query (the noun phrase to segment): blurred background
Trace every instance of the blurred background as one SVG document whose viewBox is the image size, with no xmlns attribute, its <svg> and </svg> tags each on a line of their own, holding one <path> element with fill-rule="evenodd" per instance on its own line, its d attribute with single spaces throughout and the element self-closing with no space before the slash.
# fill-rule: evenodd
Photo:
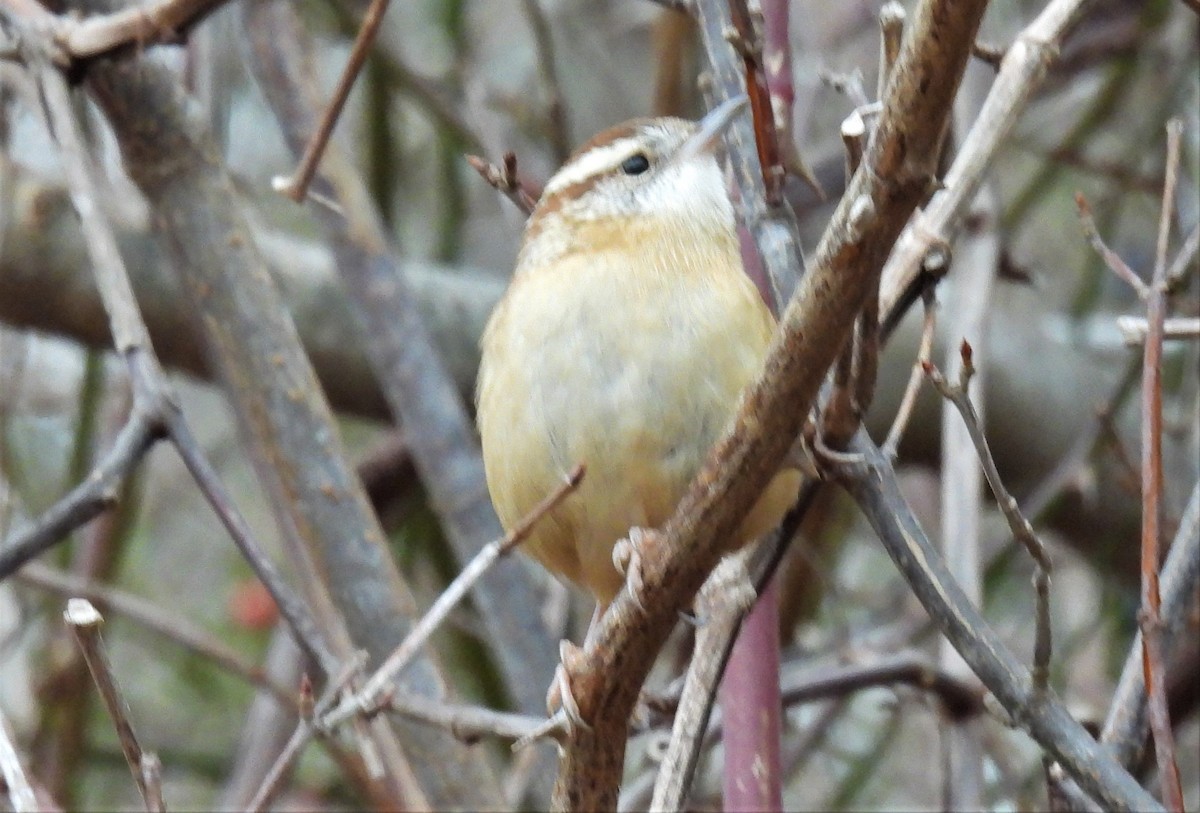
<svg viewBox="0 0 1200 813">
<path fill-rule="evenodd" d="M 1053 548 L 1054 688 L 1082 721 L 1102 722 L 1136 625 L 1139 506 L 1138 384 L 1141 349 L 1125 346 L 1115 318 L 1142 312 L 1136 295 L 1106 268 L 1083 236 L 1073 196 L 1084 193 L 1106 242 L 1146 279 L 1153 265 L 1165 161 L 1165 121 L 1180 116 L 1184 134 L 1171 257 L 1200 220 L 1200 25 L 1184 2 L 1099 0 L 1082 20 L 989 170 L 947 278 L 941 285 L 935 361 L 944 367 L 962 336 L 953 330 L 967 262 L 966 241 L 992 240 L 984 332 L 973 343 L 983 378 L 987 433 L 1005 481 Z M 632 116 L 702 113 L 696 78 L 704 57 L 689 18 L 646 0 L 416 0 L 392 5 L 336 135 L 355 155 L 464 401 L 471 399 L 479 333 L 513 266 L 524 216 L 465 163 L 467 152 L 495 161 L 512 150 L 524 180 L 539 187 L 572 148 L 598 130 Z M 44 570 L 0 582 L 0 707 L 23 745 L 31 771 L 67 810 L 138 807 L 116 740 L 61 617 L 66 596 L 46 585 L 66 573 L 140 597 L 170 622 L 184 620 L 284 686 L 296 686 L 304 663 L 277 628 L 278 614 L 173 453 L 157 449 L 121 492 L 120 505 L 39 560 Z M 87 473 L 130 412 L 124 367 L 110 354 L 107 328 L 56 156 L 36 109 L 0 66 L 0 539 L 37 516 Z M 386 529 L 394 557 L 426 608 L 455 573 L 450 555 L 360 348 L 328 251 L 310 212 L 271 192 L 271 180 L 294 168 L 277 126 L 246 66 L 240 8 L 223 7 L 190 30 L 186 44 L 153 47 L 178 71 L 221 146 L 246 210 Z M 162 757 L 167 802 L 177 810 L 233 803 L 264 774 L 272 752 L 253 738 L 286 739 L 296 719 L 236 673 L 111 609 L 104 632 L 141 738 Z M 782 568 L 784 657 L 790 668 L 853 663 L 896 652 L 938 653 L 928 618 L 847 500 L 824 491 Z M 922 692 L 898 686 L 788 707 L 785 739 L 788 808 L 839 810 L 935 808 L 943 798 L 937 757 L 946 717 Z M 214 386 L 178 284 L 151 233 L 152 214 L 123 172 L 103 118 L 81 94 L 78 102 L 105 161 L 105 199 L 161 358 L 171 371 L 185 412 L 260 539 L 282 560 L 278 532 L 220 388 Z M 793 136 L 826 197 L 795 178 L 786 187 L 808 249 L 814 247 L 845 183 L 840 123 L 857 105 L 845 88 L 858 82 L 873 97 L 878 67 L 878 3 L 791 2 Z M 1165 539 L 1171 539 L 1200 469 L 1200 341 L 1168 341 L 1164 369 Z M 980 520 L 984 613 L 1022 658 L 1032 652 L 1032 567 L 989 502 Z M 995 810 L 1036 810 L 1046 805 L 1040 751 L 1026 736 L 984 720 L 984 804 Z M 906 493 L 933 537 L 941 529 L 941 399 L 925 386 L 898 458 Z M 434 640 L 458 700 L 501 707 L 494 655 L 469 605 Z M 1168 676 L 1188 808 L 1200 808 L 1199 608 Z M 328 749 L 309 748 L 278 809 L 342 810 L 368 804 Z M 331 89 L 365 7 L 354 0 L 302 1 L 299 12 L 318 41 L 322 79 Z M 917 306 L 888 343 L 869 427 L 882 442 L 912 368 L 921 321 Z M 543 621 L 577 641 L 591 611 L 587 601 L 530 566 L 545 594 Z M 1024 1 L 993 5 L 979 41 L 1003 49 L 1043 8 Z M 951 143 L 970 127 L 996 72 L 979 58 L 970 64 L 957 105 Z M 661 730 L 637 735 L 627 758 L 626 792 L 634 805 Z M 719 745 L 701 767 L 694 809 L 719 806 Z M 1200 317 L 1195 257 L 1171 314 Z M 678 672 L 688 643 L 681 633 L 650 683 L 661 690 Z M 518 770 L 505 742 L 473 746 L 506 774 Z"/>
</svg>

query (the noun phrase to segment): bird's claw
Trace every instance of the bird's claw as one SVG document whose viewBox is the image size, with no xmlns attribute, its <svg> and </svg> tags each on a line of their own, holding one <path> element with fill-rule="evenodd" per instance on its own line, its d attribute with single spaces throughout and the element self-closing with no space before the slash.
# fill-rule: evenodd
<svg viewBox="0 0 1200 813">
<path fill-rule="evenodd" d="M 648 542 L 655 538 L 658 532 L 654 530 L 635 526 L 630 529 L 628 536 L 617 541 L 613 549 L 613 563 L 617 570 L 625 576 L 630 596 L 638 607 L 644 612 L 645 606 L 643 601 L 644 589 L 641 566 L 641 552 Z"/>
<path fill-rule="evenodd" d="M 547 694 L 547 710 L 552 716 L 547 725 L 557 718 L 564 718 L 559 722 L 569 730 L 574 726 L 590 731 L 590 726 L 583 719 L 571 688 L 569 677 L 572 666 L 578 668 L 584 656 L 583 650 L 568 641 L 560 641 L 560 654 L 561 662 L 556 669 L 555 674 Z"/>
</svg>

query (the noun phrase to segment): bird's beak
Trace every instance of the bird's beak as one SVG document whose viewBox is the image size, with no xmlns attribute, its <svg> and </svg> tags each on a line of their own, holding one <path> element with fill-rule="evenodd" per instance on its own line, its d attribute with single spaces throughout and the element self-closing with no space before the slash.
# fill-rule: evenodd
<svg viewBox="0 0 1200 813">
<path fill-rule="evenodd" d="M 703 153 L 712 153 L 720 137 L 731 124 L 738 113 L 748 105 L 748 97 L 742 94 L 725 101 L 711 110 L 697 123 L 697 128 L 680 147 L 679 156 L 684 159 Z"/>
</svg>

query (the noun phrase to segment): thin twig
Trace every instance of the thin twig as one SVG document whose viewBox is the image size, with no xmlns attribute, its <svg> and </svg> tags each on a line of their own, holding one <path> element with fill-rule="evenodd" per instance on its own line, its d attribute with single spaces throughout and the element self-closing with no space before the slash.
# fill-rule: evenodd
<svg viewBox="0 0 1200 813">
<path fill-rule="evenodd" d="M 774 206 L 769 200 L 764 182 L 768 171 L 760 159 L 759 140 L 767 135 L 762 128 L 774 125 L 768 90 L 756 88 L 752 96 L 758 97 L 762 113 L 755 107 L 753 121 L 741 116 L 732 122 L 725 134 L 729 162 L 733 170 L 740 211 L 770 280 L 775 303 L 780 306 L 791 297 L 804 266 L 793 213 L 785 200 Z M 746 51 L 757 42 L 740 40 L 731 18 L 732 10 L 727 0 L 707 0 L 695 6 L 702 42 L 711 68 L 706 99 L 712 107 L 746 93 L 748 83 L 756 81 L 745 73 Z M 737 41 L 742 48 L 735 48 L 732 41 Z"/>
<path fill-rule="evenodd" d="M 555 64 L 555 50 L 549 22 L 540 0 L 522 0 L 525 14 L 533 33 L 536 52 L 535 60 L 540 81 L 548 98 L 547 122 L 552 148 L 559 164 L 565 163 L 571 153 L 571 146 L 568 123 L 563 101 L 563 95 Z"/>
<path fill-rule="evenodd" d="M 1163 643 L 1164 649 L 1170 650 L 1188 625 L 1193 602 L 1200 583 L 1200 481 L 1194 486 L 1163 568 L 1161 581 L 1162 593 L 1161 614 L 1164 620 Z M 1132 644 L 1114 694 L 1100 737 L 1101 742 L 1111 747 L 1117 759 L 1126 767 L 1133 768 L 1141 761 L 1148 730 L 1145 674 L 1143 667 L 1143 643 L 1140 631 Z"/>
<path fill-rule="evenodd" d="M 328 645 L 326 634 L 318 625 L 307 605 L 289 585 L 273 562 L 254 538 L 247 522 L 235 504 L 212 464 L 206 457 L 180 411 L 169 417 L 168 425 L 171 439 L 182 461 L 232 540 L 259 580 L 267 589 L 283 617 L 296 636 L 297 642 L 321 667 L 326 674 L 335 673 L 339 662 Z"/>
<path fill-rule="evenodd" d="M 820 201 L 826 201 L 827 195 L 812 169 L 804 159 L 798 146 L 793 121 L 795 94 L 792 66 L 792 45 L 790 35 L 790 15 L 792 4 L 787 0 L 764 0 L 761 4 L 763 35 L 763 49 L 762 62 L 770 98 L 781 162 L 784 168 L 807 184 L 815 193 Z"/>
<path fill-rule="evenodd" d="M 82 597 L 106 607 L 106 611 L 124 616 L 154 633 L 174 642 L 212 661 L 220 667 L 271 693 L 286 707 L 295 705 L 294 693 L 269 680 L 259 667 L 249 664 L 234 650 L 185 618 L 132 594 L 33 562 L 18 571 L 16 578 L 21 582 L 67 597 Z"/>
<path fill-rule="evenodd" d="M 301 676 L 297 701 L 301 716 L 295 730 L 267 773 L 246 809 L 259 813 L 267 808 L 278 793 L 293 764 L 308 743 L 316 736 L 324 736 L 324 729 L 316 722 L 336 700 L 342 691 L 358 674 L 363 662 L 362 657 L 343 666 L 340 672 L 333 676 L 320 699 L 314 699 L 312 685 L 306 674 Z M 360 741 L 360 746 L 368 746 L 367 741 Z"/>
<path fill-rule="evenodd" d="M 150 751 L 142 754 L 140 766 L 143 782 L 146 789 L 146 801 L 148 813 L 165 813 L 165 806 L 162 794 L 161 762 L 158 756 Z"/>
<path fill-rule="evenodd" d="M 788 707 L 805 703 L 845 697 L 855 692 L 882 686 L 908 685 L 937 697 L 950 719 L 959 720 L 979 715 L 985 711 L 982 690 L 974 680 L 967 681 L 937 666 L 920 653 L 910 651 L 889 655 L 870 662 L 838 665 L 832 667 L 786 666 L 781 676 L 781 701 Z"/>
<path fill-rule="evenodd" d="M 1200 248 L 1200 224 L 1196 224 L 1189 234 L 1167 273 L 1168 286 L 1173 289 L 1183 281 Z"/>
<path fill-rule="evenodd" d="M 522 740 L 544 726 L 545 718 L 495 711 L 489 708 L 448 704 L 425 697 L 396 692 L 388 697 L 386 709 L 390 713 L 446 728 L 456 737 L 470 743 L 484 736 L 493 736 L 505 739 Z"/>
<path fill-rule="evenodd" d="M 781 158 L 774 108 L 763 62 L 763 42 L 755 26 L 746 0 L 729 0 L 729 15 L 733 28 L 726 31 L 726 38 L 742 58 L 745 81 L 745 91 L 749 98 L 754 126 L 755 140 L 762 173 L 762 182 L 767 205 L 772 207 L 781 205 L 785 172 Z"/>
<path fill-rule="evenodd" d="M 514 153 L 508 151 L 503 157 L 503 164 L 499 167 L 476 155 L 467 155 L 466 159 L 470 166 L 478 172 L 488 184 L 502 193 L 510 200 L 527 216 L 531 214 L 537 202 L 537 196 L 531 193 L 519 177 L 517 169 L 517 159 Z"/>
<path fill-rule="evenodd" d="M 1162 338 L 1166 340 L 1195 339 L 1200 338 L 1200 318 L 1177 317 L 1164 319 L 1162 329 Z M 1143 344 L 1148 334 L 1148 323 L 1144 317 L 1120 316 L 1115 320 L 1125 346 L 1137 346 Z"/>
<path fill-rule="evenodd" d="M 86 523 L 114 505 L 117 499 L 120 485 L 130 476 L 163 432 L 155 416 L 136 409 L 90 474 L 27 527 L 17 530 L 0 548 L 0 581 L 18 570 L 26 563 L 67 538 L 70 531 Z"/>
<path fill-rule="evenodd" d="M 41 90 L 48 126 L 58 145 L 72 203 L 77 211 L 116 348 L 126 362 L 134 395 L 133 411 L 114 448 L 123 442 L 147 452 L 151 438 L 168 434 L 205 495 L 269 591 L 305 649 L 329 671 L 335 664 L 323 637 L 303 605 L 255 543 L 246 524 L 201 451 L 171 395 L 169 385 L 155 355 L 110 223 L 101 216 L 93 177 L 86 160 L 87 152 L 65 80 L 33 42 L 29 44 L 26 60 Z M 59 504 L 66 506 L 88 494 L 93 485 L 86 481 Z M 103 490 L 91 502 L 94 511 L 102 505 Z M 115 478 L 100 480 L 107 489 L 115 489 Z M 54 527 L 64 533 L 69 528 L 60 517 Z M 69 514 L 76 523 L 86 520 L 84 514 Z M 121 459 L 114 453 L 107 462 Z"/>
<path fill-rule="evenodd" d="M 1148 715 L 1155 746 L 1164 803 L 1169 810 L 1182 813 L 1183 797 L 1167 703 L 1165 686 L 1159 570 L 1160 566 L 1159 542 L 1163 483 L 1162 458 L 1162 368 L 1163 328 L 1167 304 L 1167 252 L 1178 171 L 1182 120 L 1173 119 L 1167 123 L 1167 161 L 1154 272 L 1146 300 L 1148 330 L 1144 346 L 1142 386 L 1142 452 L 1141 605 L 1138 616 L 1142 639 L 1143 668 L 1147 690 Z"/>
<path fill-rule="evenodd" d="M 1027 670 L 1020 664 L 975 607 L 964 596 L 900 492 L 893 467 L 862 430 L 849 448 L 860 455 L 860 463 L 836 467 L 832 473 L 854 498 L 923 606 L 1013 721 L 1061 763 L 1066 771 L 1088 792 L 1108 808 L 1124 810 L 1162 810 L 1159 804 L 1068 712 L 1050 691 L 1037 691 Z"/>
<path fill-rule="evenodd" d="M 1035 635 L 1033 669 L 1033 685 L 1036 692 L 1047 691 L 1052 645 L 1049 600 L 1049 583 L 1053 566 L 1048 552 L 1029 522 L 1021 512 L 1016 500 L 1009 493 L 1004 485 L 968 394 L 968 384 L 973 373 L 972 352 L 970 345 L 964 341 L 961 346 L 962 366 L 959 383 L 950 385 L 932 363 L 925 368 L 931 382 L 940 393 L 957 408 L 975 446 L 986 479 L 1015 539 L 1021 543 L 1035 562 Z"/>
<path fill-rule="evenodd" d="M 389 4 L 389 0 L 373 0 L 366 12 L 343 71 L 318 125 L 314 132 L 292 177 L 278 186 L 278 190 L 297 203 L 303 202 L 308 194 L 308 188 L 315 176 L 320 161 L 357 76 L 366 59 Z"/>
<path fill-rule="evenodd" d="M 193 24 L 222 4 L 225 0 L 151 0 L 150 2 L 119 10 L 110 14 L 93 16 L 83 19 L 59 16 L 53 40 L 70 56 L 78 59 L 96 56 L 128 44 L 144 47 L 156 42 L 177 40 L 184 28 Z"/>
<path fill-rule="evenodd" d="M 26 775 L 15 745 L 15 741 L 7 721 L 2 712 L 0 712 L 0 774 L 3 778 L 14 813 L 33 813 L 39 809 L 37 797 Z"/>
<path fill-rule="evenodd" d="M 1124 261 L 1119 255 L 1107 246 L 1097 229 L 1091 208 L 1083 194 L 1077 192 L 1075 197 L 1080 219 L 1085 235 L 1094 249 L 1116 276 L 1132 287 L 1140 299 L 1145 300 L 1149 293 L 1148 285 Z"/>
<path fill-rule="evenodd" d="M 527 538 L 538 523 L 578 487 L 585 474 L 584 466 L 580 463 L 566 477 L 563 483 L 536 506 L 503 537 L 486 545 L 442 592 L 426 614 L 414 625 L 407 636 L 370 677 L 358 692 L 344 700 L 318 722 L 323 728 L 331 728 L 360 714 L 369 715 L 374 713 L 386 699 L 386 691 L 454 608 L 492 564 L 511 551 Z"/>
<path fill-rule="evenodd" d="M 121 693 L 103 644 L 100 630 L 103 620 L 92 604 L 85 599 L 76 598 L 68 601 L 64 617 L 78 644 L 107 711 L 116 731 L 121 749 L 141 796 L 150 810 L 150 800 L 142 770 L 143 753 L 129 718 L 129 708 Z"/>
<path fill-rule="evenodd" d="M 681 810 L 685 807 L 716 693 L 733 640 L 745 614 L 756 598 L 746 570 L 747 550 L 738 555 L 727 558 L 718 566 L 700 591 L 696 610 L 705 620 L 697 632 L 694 650 L 675 715 L 670 739 L 655 782 L 650 810 Z"/>
<path fill-rule="evenodd" d="M 890 459 L 896 459 L 899 444 L 913 412 L 920 389 L 920 384 L 925 378 L 924 367 L 931 362 L 937 311 L 937 303 L 932 290 L 928 289 L 921 293 L 924 306 L 922 331 L 916 358 L 894 419 L 881 450 Z"/>
</svg>

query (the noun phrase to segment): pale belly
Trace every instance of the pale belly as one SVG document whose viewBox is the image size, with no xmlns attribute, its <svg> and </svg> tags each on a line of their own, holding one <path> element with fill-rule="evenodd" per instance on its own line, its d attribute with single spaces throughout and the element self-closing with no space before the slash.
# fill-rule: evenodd
<svg viewBox="0 0 1200 813">
<path fill-rule="evenodd" d="M 757 375 L 772 332 L 771 318 L 747 279 L 640 279 L 641 289 L 613 285 L 613 269 L 585 269 L 568 284 L 515 287 L 487 333 L 479 394 L 479 419 L 489 488 L 502 523 L 511 528 L 580 462 L 587 467 L 581 487 L 535 530 L 524 548 L 548 568 L 588 587 L 603 604 L 619 590 L 622 578 L 611 562 L 612 545 L 634 526 L 659 527 L 670 517 L 680 497 L 732 416 L 745 385 Z"/>
</svg>

